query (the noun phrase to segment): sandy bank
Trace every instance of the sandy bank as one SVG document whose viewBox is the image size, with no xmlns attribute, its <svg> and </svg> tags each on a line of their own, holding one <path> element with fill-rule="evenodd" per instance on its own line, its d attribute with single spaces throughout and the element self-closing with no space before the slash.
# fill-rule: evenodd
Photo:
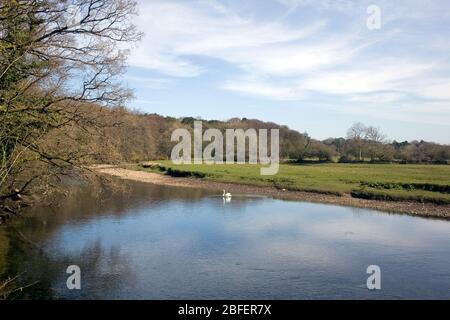
<svg viewBox="0 0 450 320">
<path fill-rule="evenodd" d="M 163 185 L 194 188 L 202 188 L 210 190 L 216 190 L 220 193 L 223 188 L 233 193 L 248 193 L 266 195 L 282 199 L 331 204 L 371 209 L 394 213 L 400 213 L 424 217 L 429 217 L 445 219 L 450 219 L 450 205 L 438 205 L 429 203 L 407 202 L 368 200 L 353 198 L 350 195 L 342 196 L 296 191 L 284 191 L 271 187 L 260 187 L 237 184 L 231 184 L 191 178 L 176 178 L 156 173 L 141 171 L 129 170 L 110 165 L 100 165 L 91 168 L 97 172 L 114 176 L 125 179 Z"/>
</svg>

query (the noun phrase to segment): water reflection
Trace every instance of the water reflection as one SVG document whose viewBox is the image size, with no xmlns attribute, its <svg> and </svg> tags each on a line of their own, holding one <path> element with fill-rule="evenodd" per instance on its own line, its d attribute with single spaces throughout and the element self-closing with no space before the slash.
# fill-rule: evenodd
<svg viewBox="0 0 450 320">
<path fill-rule="evenodd" d="M 25 285 L 39 279 L 39 283 L 22 294 L 21 298 L 157 299 L 238 298 L 260 299 L 272 298 L 450 298 L 450 222 L 383 214 L 366 210 L 324 205 L 282 201 L 253 195 L 233 195 L 232 201 L 225 201 L 219 192 L 128 183 L 129 192 L 109 193 L 95 193 L 88 189 L 82 189 L 61 201 L 61 207 L 35 209 L 26 216 L 0 232 L 0 271 L 5 275 L 24 273 L 19 280 Z M 382 268 L 383 290 L 371 293 L 364 287 L 367 265 L 376 264 Z M 66 287 L 66 267 L 73 264 L 80 265 L 82 272 L 82 291 L 69 291 Z"/>
</svg>

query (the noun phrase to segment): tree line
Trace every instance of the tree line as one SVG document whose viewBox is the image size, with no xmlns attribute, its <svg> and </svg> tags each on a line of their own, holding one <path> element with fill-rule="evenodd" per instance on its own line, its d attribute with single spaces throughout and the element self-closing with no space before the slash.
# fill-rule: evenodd
<svg viewBox="0 0 450 320">
<path fill-rule="evenodd" d="M 241 118 L 233 118 L 225 121 L 215 120 L 207 120 L 191 117 L 176 118 L 163 116 L 156 114 L 148 114 L 130 111 L 124 108 L 120 111 L 122 122 L 118 128 L 107 128 L 108 132 L 102 136 L 114 136 L 114 146 L 110 146 L 108 150 L 113 150 L 117 161 L 136 162 L 150 160 L 169 159 L 175 143 L 170 141 L 171 133 L 178 128 L 193 130 L 194 121 L 201 120 L 204 130 L 211 128 L 220 129 L 224 134 L 226 129 L 280 129 L 280 157 L 286 161 L 301 162 L 319 161 L 324 162 L 358 162 L 385 163 L 389 162 L 412 163 L 424 163 L 447 164 L 450 159 L 450 146 L 424 141 L 399 142 L 395 141 L 389 141 L 379 128 L 356 123 L 349 129 L 345 138 L 330 138 L 322 141 L 311 138 L 307 132 L 301 133 L 286 126 L 254 119 Z"/>
</svg>

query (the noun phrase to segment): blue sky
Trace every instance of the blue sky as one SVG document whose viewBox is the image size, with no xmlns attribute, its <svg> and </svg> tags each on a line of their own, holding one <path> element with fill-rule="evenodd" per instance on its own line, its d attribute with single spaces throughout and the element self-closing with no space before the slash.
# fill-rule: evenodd
<svg viewBox="0 0 450 320">
<path fill-rule="evenodd" d="M 356 120 L 379 127 L 392 139 L 403 140 L 424 139 L 450 144 L 450 2 L 446 0 L 351 1 L 347 0 L 199 0 L 139 0 L 139 14 L 134 23 L 146 34 L 143 41 L 132 51 L 125 80 L 135 93 L 135 99 L 129 103 L 131 107 L 147 112 L 173 116 L 199 116 L 203 118 L 224 120 L 237 116 L 277 122 L 302 132 L 306 131 L 316 138 L 344 136 L 348 127 Z M 381 30 L 369 30 L 365 24 L 369 16 L 366 10 L 372 3 L 381 9 Z"/>
</svg>

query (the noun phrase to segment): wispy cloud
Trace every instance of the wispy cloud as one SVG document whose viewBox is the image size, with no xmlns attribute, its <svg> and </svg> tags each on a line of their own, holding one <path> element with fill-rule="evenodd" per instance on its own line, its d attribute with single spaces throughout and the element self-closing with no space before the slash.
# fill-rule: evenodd
<svg viewBox="0 0 450 320">
<path fill-rule="evenodd" d="M 365 29 L 366 8 L 370 1 L 357 2 L 346 0 L 327 1 L 293 0 L 272 0 L 271 5 L 279 11 L 275 14 L 249 13 L 248 6 L 260 6 L 260 1 L 248 1 L 247 11 L 236 5 L 232 8 L 214 0 L 198 1 L 155 0 L 140 2 L 141 15 L 137 21 L 138 26 L 146 32 L 146 36 L 140 48 L 134 51 L 130 61 L 133 66 L 149 69 L 170 77 L 183 78 L 201 77 L 215 70 L 217 87 L 227 91 L 272 100 L 300 100 L 329 105 L 330 96 L 334 98 L 337 106 L 347 112 L 372 114 L 367 108 L 360 107 L 364 101 L 376 105 L 383 104 L 387 115 L 396 118 L 409 118 L 419 120 L 420 112 L 402 106 L 409 105 L 418 108 L 423 103 L 422 113 L 427 113 L 429 121 L 445 121 L 449 121 L 448 112 L 450 105 L 450 64 L 446 58 L 448 51 L 442 41 L 450 36 L 444 23 L 448 17 L 448 3 L 439 0 L 426 2 L 415 0 L 394 2 L 382 0 L 376 2 L 382 8 L 383 28 L 375 33 Z M 318 9 L 323 14 L 317 15 Z"/>
<path fill-rule="evenodd" d="M 134 51 L 130 61 L 132 65 L 156 70 L 169 75 L 184 77 L 191 77 L 198 76 L 205 69 L 201 65 L 192 61 L 191 56 L 212 57 L 236 64 L 241 67 L 253 66 L 258 68 L 262 65 L 253 58 L 262 59 L 270 53 L 264 50 L 270 49 L 271 57 L 265 58 L 273 63 L 268 67 L 275 70 L 280 56 L 291 55 L 290 59 L 301 60 L 297 53 L 301 48 L 295 48 L 283 50 L 283 45 L 310 36 L 323 26 L 323 21 L 316 22 L 303 28 L 292 29 L 278 22 L 268 24 L 250 20 L 239 16 L 215 2 L 198 2 L 153 1 L 141 3 L 141 15 L 137 21 L 138 26 L 143 30 L 147 30 L 147 34 L 140 48 Z M 310 56 L 312 52 L 306 52 L 305 56 Z M 282 72 L 287 68 L 282 66 Z"/>
<path fill-rule="evenodd" d="M 276 83 L 272 83 L 268 82 L 263 79 L 259 79 L 255 78 L 253 79 L 245 78 L 239 80 L 235 80 L 225 83 L 221 88 L 243 94 L 254 95 L 252 96 L 267 98 L 274 100 L 283 100 L 287 101 L 292 100 L 299 100 L 304 98 L 304 91 L 297 87 L 293 87 L 287 84 Z"/>
</svg>

